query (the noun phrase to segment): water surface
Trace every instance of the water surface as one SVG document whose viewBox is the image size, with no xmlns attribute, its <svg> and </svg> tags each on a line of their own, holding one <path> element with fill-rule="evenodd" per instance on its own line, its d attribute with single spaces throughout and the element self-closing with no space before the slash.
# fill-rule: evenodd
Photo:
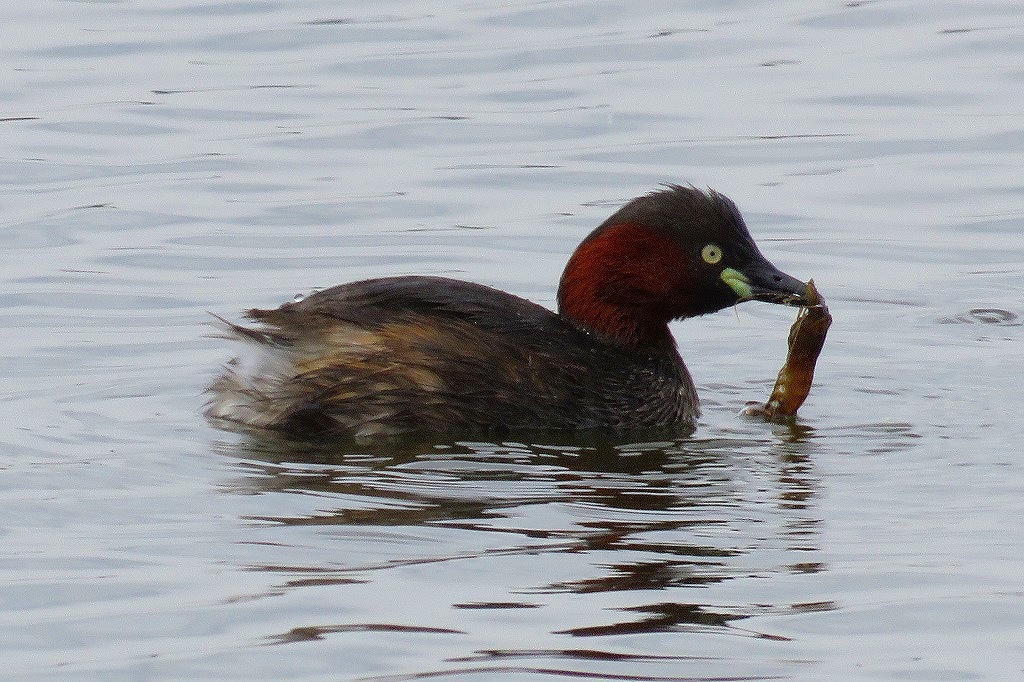
<svg viewBox="0 0 1024 682">
<path fill-rule="evenodd" d="M 10 679 L 274 679 L 939 680 L 1018 679 L 1024 671 L 1024 483 L 1019 452 L 1024 197 L 1023 12 L 1014 2 L 536 2 L 489 3 L 160 2 L 41 2 L 8 8 L 0 74 L 2 375 L 0 652 Z M 753 304 L 673 326 L 703 398 L 704 416 L 694 435 L 651 442 L 553 438 L 527 442 L 418 442 L 351 447 L 301 444 L 216 430 L 201 419 L 202 391 L 230 350 L 211 334 L 205 310 L 228 316 L 336 283 L 384 274 L 443 274 L 494 285 L 551 307 L 559 271 L 578 240 L 623 202 L 665 181 L 712 186 L 736 199 L 767 256 L 788 273 L 816 280 L 835 317 L 811 397 L 792 427 L 737 415 L 746 401 L 766 397 L 781 361 L 792 310 Z"/>
</svg>

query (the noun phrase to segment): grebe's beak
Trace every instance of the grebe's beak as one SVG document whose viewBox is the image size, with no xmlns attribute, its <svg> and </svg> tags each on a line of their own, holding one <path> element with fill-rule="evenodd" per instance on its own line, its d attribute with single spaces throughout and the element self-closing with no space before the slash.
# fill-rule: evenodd
<svg viewBox="0 0 1024 682">
<path fill-rule="evenodd" d="M 810 305 L 806 295 L 806 287 L 805 283 L 779 270 L 766 259 L 747 266 L 741 271 L 731 268 L 725 268 L 719 277 L 743 300 L 757 300 L 772 303 L 794 306 Z"/>
</svg>

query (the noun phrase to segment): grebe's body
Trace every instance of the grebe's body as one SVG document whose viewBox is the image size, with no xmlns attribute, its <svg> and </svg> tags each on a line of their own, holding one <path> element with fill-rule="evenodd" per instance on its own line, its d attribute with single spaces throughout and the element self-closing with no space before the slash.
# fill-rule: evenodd
<svg viewBox="0 0 1024 682">
<path fill-rule="evenodd" d="M 252 426 L 305 435 L 328 433 L 363 438 L 418 432 L 462 433 L 552 429 L 691 427 L 699 412 L 695 387 L 668 329 L 668 321 L 710 313 L 748 298 L 797 305 L 803 302 L 804 284 L 774 268 L 758 251 L 733 203 L 720 194 L 673 185 L 628 203 L 583 241 L 567 264 L 558 291 L 559 313 L 490 287 L 445 278 L 412 276 L 375 279 L 336 286 L 272 310 L 249 310 L 247 316 L 261 326 L 247 327 L 223 321 L 228 334 L 247 346 L 212 385 L 207 415 Z"/>
<path fill-rule="evenodd" d="M 608 427 L 623 429 L 692 422 L 698 414 L 691 378 L 675 348 L 644 349 L 607 343 L 540 305 L 479 284 L 434 277 L 395 277 L 357 282 L 328 289 L 275 310 L 251 311 L 250 317 L 267 325 L 260 331 L 231 327 L 239 338 L 253 345 L 254 360 L 239 360 L 215 382 L 209 412 L 255 426 L 298 432 L 338 431 L 362 437 L 418 431 L 463 433 L 478 430 L 550 429 Z"/>
</svg>

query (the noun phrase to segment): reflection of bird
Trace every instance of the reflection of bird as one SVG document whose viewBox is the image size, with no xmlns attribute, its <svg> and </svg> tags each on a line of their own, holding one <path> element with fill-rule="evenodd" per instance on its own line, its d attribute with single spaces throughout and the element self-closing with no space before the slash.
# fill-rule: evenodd
<svg viewBox="0 0 1024 682">
<path fill-rule="evenodd" d="M 691 426 L 699 412 L 696 391 L 668 328 L 668 321 L 706 314 L 748 299 L 795 305 L 803 303 L 804 284 L 772 266 L 758 250 L 735 205 L 723 195 L 689 187 L 671 186 L 630 201 L 589 235 L 571 257 L 560 280 L 557 314 L 532 302 L 486 286 L 438 277 L 411 276 L 376 279 L 335 286 L 273 310 L 249 310 L 245 316 L 261 324 L 250 328 L 222 320 L 228 336 L 246 346 L 212 385 L 208 416 L 303 435 L 331 433 L 359 438 L 415 432 L 447 432 Z"/>
</svg>

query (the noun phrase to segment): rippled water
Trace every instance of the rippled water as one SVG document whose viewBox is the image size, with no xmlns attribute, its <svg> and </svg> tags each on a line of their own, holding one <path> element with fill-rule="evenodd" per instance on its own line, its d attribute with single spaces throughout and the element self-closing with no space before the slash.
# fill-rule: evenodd
<svg viewBox="0 0 1024 682">
<path fill-rule="evenodd" d="M 1024 482 L 1020 410 L 1024 201 L 1024 10 L 1016 2 L 581 2 L 439 3 L 158 1 L 142 3 L 42 2 L 7 6 L 1 70 L 0 321 L 4 427 L 0 434 L 0 656 L 8 679 L 279 679 L 934 680 L 1019 679 L 1024 672 Z M 209 335 L 206 310 L 229 316 L 248 306 L 268 307 L 314 288 L 375 275 L 434 272 L 484 282 L 550 305 L 564 259 L 580 238 L 624 201 L 669 180 L 713 186 L 737 200 L 768 257 L 793 275 L 815 278 L 836 317 L 810 399 L 791 428 L 736 415 L 747 400 L 766 397 L 782 358 L 792 311 L 753 304 L 674 327 L 702 395 L 706 414 L 693 438 L 671 442 L 423 442 L 353 448 L 303 446 L 218 431 L 200 418 L 201 392 L 230 350 Z"/>
</svg>

